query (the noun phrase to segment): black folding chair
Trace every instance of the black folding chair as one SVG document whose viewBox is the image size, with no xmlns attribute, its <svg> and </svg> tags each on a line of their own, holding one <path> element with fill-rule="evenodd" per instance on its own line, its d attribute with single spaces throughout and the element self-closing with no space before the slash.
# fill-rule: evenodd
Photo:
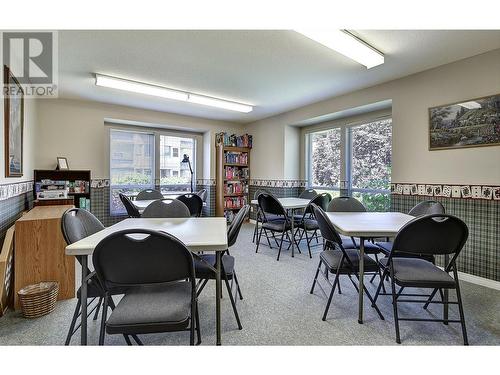
<svg viewBox="0 0 500 375">
<path fill-rule="evenodd" d="M 191 216 L 196 217 L 200 217 L 202 212 L 203 205 L 203 201 L 201 197 L 198 195 L 194 193 L 188 193 L 186 194 L 180 195 L 180 196 L 176 198 L 187 206 L 190 212 Z"/>
<path fill-rule="evenodd" d="M 340 292 L 339 275 L 347 275 L 359 294 L 358 284 L 352 279 L 353 274 L 359 282 L 359 253 L 357 249 L 345 249 L 342 244 L 342 240 L 323 209 L 312 203 L 312 208 L 322 236 L 325 241 L 324 251 L 320 253 L 320 259 L 310 292 L 313 295 L 316 283 L 325 295 L 327 295 L 320 283 L 317 282 L 318 276 L 321 274 L 326 282 L 331 286 L 331 289 L 327 304 L 323 314 L 322 320 L 325 321 L 335 291 L 338 285 Z M 378 264 L 370 257 L 364 254 L 364 271 L 365 275 L 378 272 Z M 384 319 L 374 300 L 363 283 L 364 292 L 370 300 L 377 313 L 382 320 Z M 329 273 L 335 274 L 335 278 L 332 284 L 326 275 Z M 320 272 L 323 265 L 324 271 Z"/>
<path fill-rule="evenodd" d="M 383 269 L 383 278 L 388 274 L 391 281 L 391 293 L 393 304 L 396 335 L 396 342 L 401 344 L 399 326 L 399 321 L 417 321 L 451 323 L 461 323 L 464 345 L 468 345 L 466 327 L 457 271 L 456 260 L 468 237 L 468 229 L 466 224 L 460 219 L 454 216 L 445 214 L 433 214 L 414 219 L 401 228 L 394 240 L 392 251 L 388 257 L 380 260 L 380 264 Z M 421 303 L 426 310 L 429 304 L 443 304 L 443 319 L 417 318 L 409 317 L 401 318 L 398 314 L 398 303 Z M 445 265 L 444 270 L 438 267 L 431 262 L 420 257 L 422 255 L 434 256 L 439 255 L 451 256 L 451 260 Z M 460 320 L 447 318 L 449 304 L 458 304 Z M 414 293 L 403 293 L 403 288 L 411 288 L 434 289 L 429 295 Z M 454 289 L 456 291 L 457 301 L 449 301 L 444 290 Z M 433 301 L 434 297 L 439 290 L 441 301 Z M 375 298 L 386 293 L 380 293 L 381 288 L 379 284 Z M 396 285 L 401 286 L 400 290 L 396 293 Z M 453 278 L 448 274 L 453 271 Z M 415 297 L 407 299 L 403 297 Z"/>
<path fill-rule="evenodd" d="M 142 217 L 145 218 L 183 218 L 190 217 L 191 214 L 188 207 L 182 202 L 180 200 L 174 199 L 164 198 L 166 199 L 157 200 L 148 205 L 144 210 Z"/>
<path fill-rule="evenodd" d="M 137 197 L 136 195 L 136 200 L 149 200 L 164 199 L 163 195 L 160 191 L 152 189 L 145 189 L 138 193 Z"/>
<path fill-rule="evenodd" d="M 133 204 L 131 200 L 124 194 L 123 193 L 119 193 L 119 197 L 122 203 L 125 208 L 129 218 L 140 218 L 141 216 L 140 212 L 139 211 Z"/>
<path fill-rule="evenodd" d="M 190 331 L 190 345 L 194 345 L 195 328 L 197 333 L 198 343 L 201 343 L 193 257 L 191 253 L 180 240 L 169 234 L 145 229 L 128 229 L 111 234 L 99 242 L 93 253 L 93 262 L 99 280 L 105 291 L 104 305 L 99 340 L 99 345 L 104 345 L 105 333 L 125 335 L 126 343 L 131 345 L 128 336 L 133 335 L 181 331 Z M 117 291 L 125 289 L 125 294 L 107 320 L 107 311 L 108 297 Z"/>
<path fill-rule="evenodd" d="M 277 262 L 279 260 L 285 236 L 289 243 L 288 249 L 292 245 L 293 237 L 291 221 L 292 219 L 287 216 L 286 211 L 280 202 L 273 195 L 266 193 L 261 193 L 258 197 L 258 203 L 262 216 L 262 223 L 257 240 L 256 253 L 258 252 L 259 247 L 263 231 L 265 235 L 269 246 L 271 249 L 272 247 L 268 231 L 270 232 L 272 237 L 279 249 L 277 257 Z M 267 215 L 279 216 L 281 219 L 268 220 Z M 274 233 L 281 233 L 281 237 L 279 242 Z M 297 249 L 300 254 L 300 250 L 297 246 Z"/>
</svg>

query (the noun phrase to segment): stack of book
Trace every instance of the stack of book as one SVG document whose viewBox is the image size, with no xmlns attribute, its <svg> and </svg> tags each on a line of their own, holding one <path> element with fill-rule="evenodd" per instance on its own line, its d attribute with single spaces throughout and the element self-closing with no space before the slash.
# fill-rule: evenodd
<svg viewBox="0 0 500 375">
<path fill-rule="evenodd" d="M 252 136 L 247 134 L 242 135 L 238 136 L 234 134 L 229 135 L 228 133 L 222 132 L 216 134 L 216 145 L 221 144 L 225 146 L 232 147 L 239 147 L 252 148 Z"/>
</svg>

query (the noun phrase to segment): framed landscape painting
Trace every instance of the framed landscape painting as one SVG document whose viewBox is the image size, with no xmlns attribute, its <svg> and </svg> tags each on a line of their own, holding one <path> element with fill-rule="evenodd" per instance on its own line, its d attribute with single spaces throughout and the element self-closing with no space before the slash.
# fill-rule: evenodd
<svg viewBox="0 0 500 375">
<path fill-rule="evenodd" d="M 429 150 L 435 150 L 457 148 L 500 145 L 500 94 L 491 96 L 430 108 L 429 113 L 430 128 L 429 131 Z"/>
<path fill-rule="evenodd" d="M 4 97 L 4 122 L 5 126 L 4 131 L 5 167 L 5 177 L 19 177 L 23 175 L 23 142 L 24 108 L 24 93 L 18 81 L 12 74 L 8 67 L 4 65 L 4 87 L 9 88 L 8 93 Z"/>
</svg>

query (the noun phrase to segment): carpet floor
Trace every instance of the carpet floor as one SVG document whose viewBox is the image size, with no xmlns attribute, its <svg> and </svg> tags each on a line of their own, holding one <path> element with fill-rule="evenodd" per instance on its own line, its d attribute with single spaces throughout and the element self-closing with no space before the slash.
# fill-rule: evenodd
<svg viewBox="0 0 500 375">
<path fill-rule="evenodd" d="M 222 345 L 396 345 L 395 340 L 392 306 L 389 296 L 380 296 L 378 305 L 386 320 L 381 320 L 365 298 L 365 324 L 358 324 L 357 319 L 358 300 L 356 291 L 346 276 L 341 278 L 342 294 L 335 294 L 326 321 L 320 320 L 327 301 L 318 287 L 313 295 L 309 293 L 314 273 L 318 263 L 319 246 L 313 250 L 313 260 L 308 257 L 304 243 L 301 247 L 302 253 L 291 257 L 290 251 L 283 251 L 280 261 L 276 261 L 277 249 L 261 245 L 257 255 L 252 240 L 253 224 L 244 224 L 236 244 L 230 251 L 236 259 L 236 269 L 244 299 L 236 301 L 243 328 L 238 330 L 227 293 L 223 289 L 222 312 Z M 31 320 L 23 318 L 19 312 L 10 312 L 0 319 L 0 345 L 63 345 L 76 302 L 74 299 L 59 302 L 55 311 L 44 317 Z M 496 290 L 465 282 L 461 283 L 469 341 L 470 345 L 500 345 L 500 293 Z M 451 324 L 416 322 L 400 322 L 402 345 L 459 345 L 463 344 L 460 324 Z M 202 345 L 215 345 L 215 288 L 212 280 L 200 296 L 199 302 L 202 338 Z M 141 339 L 145 345 L 189 345 L 189 332 L 143 335 Z M 442 309 L 440 305 L 431 306 L 427 311 L 417 304 L 400 304 L 400 315 L 427 318 L 441 318 Z M 99 321 L 89 320 L 88 337 L 89 344 L 96 345 L 98 341 Z M 106 345 L 125 345 L 124 337 L 106 335 Z M 376 282 L 370 285 L 368 276 L 365 281 L 370 291 L 375 294 Z M 78 345 L 80 338 L 78 331 L 71 340 L 71 345 Z M 450 318 L 458 317 L 457 307 L 450 307 Z M 454 292 L 450 292 L 451 298 L 455 296 Z"/>
</svg>

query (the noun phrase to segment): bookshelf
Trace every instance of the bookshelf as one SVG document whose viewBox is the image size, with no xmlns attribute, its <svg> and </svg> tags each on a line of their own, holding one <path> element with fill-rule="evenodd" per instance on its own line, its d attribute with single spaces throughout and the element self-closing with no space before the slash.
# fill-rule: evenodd
<svg viewBox="0 0 500 375">
<path fill-rule="evenodd" d="M 43 180 L 49 180 L 55 182 L 67 181 L 69 189 L 68 197 L 73 200 L 74 206 L 79 208 L 81 207 L 80 202 L 81 198 L 86 199 L 86 202 L 90 202 L 91 180 L 91 170 L 34 170 L 34 187 L 33 191 L 35 201 L 37 196 L 37 188 L 41 185 Z M 90 210 L 90 206 L 88 207 L 82 207 Z M 74 182 L 80 182 L 78 185 Z M 67 202 L 63 204 L 68 204 Z"/>
<path fill-rule="evenodd" d="M 227 218 L 228 222 L 231 222 L 234 216 L 245 204 L 249 203 L 250 162 L 250 157 L 251 147 L 240 147 L 228 145 L 221 140 L 227 137 L 215 137 L 220 141 L 216 143 L 216 216 L 222 217 L 223 216 Z M 251 136 L 244 135 L 243 137 L 249 137 L 250 141 L 243 142 L 247 146 L 251 146 Z"/>
</svg>

